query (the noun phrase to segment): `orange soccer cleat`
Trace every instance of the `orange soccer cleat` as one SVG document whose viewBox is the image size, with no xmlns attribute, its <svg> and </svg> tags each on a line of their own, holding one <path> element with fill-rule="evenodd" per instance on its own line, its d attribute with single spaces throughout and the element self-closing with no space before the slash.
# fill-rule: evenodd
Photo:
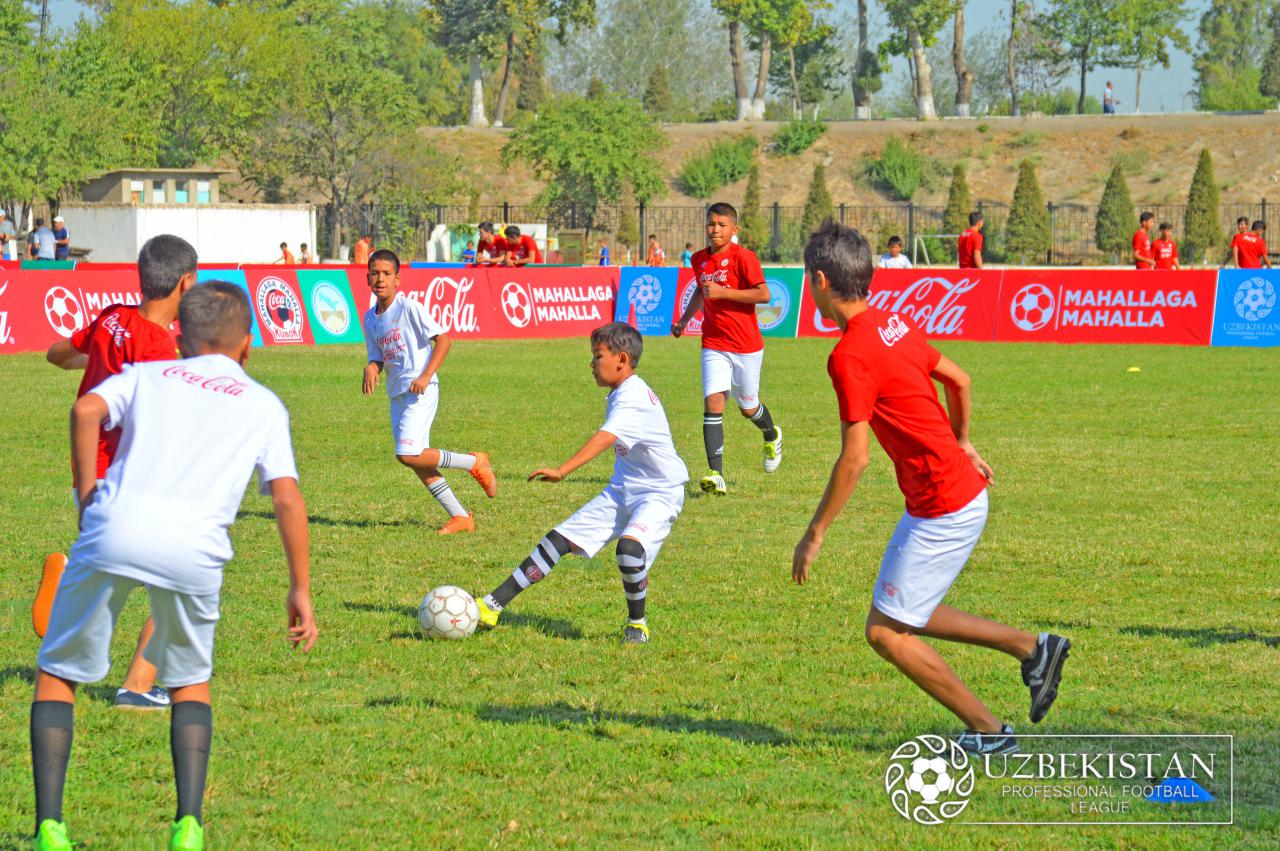
<svg viewBox="0 0 1280 851">
<path fill-rule="evenodd" d="M 38 637 L 43 638 L 46 633 L 52 607 L 56 596 L 59 583 L 67 562 L 66 556 L 60 553 L 52 553 L 46 557 L 43 565 L 41 578 L 31 612 L 33 629 Z"/>
<path fill-rule="evenodd" d="M 475 532 L 475 524 L 472 514 L 462 515 L 452 516 L 448 521 L 437 530 L 437 535 L 447 535 L 464 532 Z"/>
<path fill-rule="evenodd" d="M 485 452 L 474 452 L 476 460 L 475 464 L 469 473 L 482 488 L 489 498 L 495 498 L 497 487 L 496 477 L 493 471 L 489 457 Z"/>
</svg>

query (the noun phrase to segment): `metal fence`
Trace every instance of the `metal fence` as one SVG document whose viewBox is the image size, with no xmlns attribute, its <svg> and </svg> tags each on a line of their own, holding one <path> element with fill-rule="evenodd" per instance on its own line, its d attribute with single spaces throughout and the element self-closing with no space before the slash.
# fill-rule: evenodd
<svg viewBox="0 0 1280 851">
<path fill-rule="evenodd" d="M 427 240 L 434 225 L 474 225 L 479 221 L 536 223 L 551 221 L 553 235 L 557 229 L 587 229 L 593 245 L 601 236 L 609 240 L 614 263 L 627 262 L 627 246 L 620 245 L 616 235 L 628 215 L 641 240 L 631 247 L 630 262 L 643 262 L 649 234 L 657 236 L 672 263 L 688 243 L 696 249 L 705 244 L 706 206 L 599 206 L 592 215 L 573 207 L 552 212 L 539 205 L 501 204 L 497 205 L 424 205 L 412 208 L 402 205 L 364 205 L 347 209 L 343 218 L 347 235 L 372 231 L 379 244 L 391 245 L 407 256 L 425 257 Z M 933 264 L 954 261 L 954 239 L 934 237 L 943 232 L 944 206 L 902 203 L 874 205 L 836 204 L 833 215 L 840 223 L 860 229 L 876 251 L 883 250 L 888 238 L 897 234 L 909 249 L 919 236 L 924 240 Z M 1028 264 L 1097 265 L 1127 260 L 1127 256 L 1116 258 L 1095 247 L 1096 205 L 1047 204 L 1051 234 L 1050 249 L 1045 257 L 1024 258 Z M 803 207 L 774 204 L 762 208 L 767 234 L 759 253 L 766 262 L 798 263 L 806 235 L 801 230 Z M 1010 205 L 997 202 L 979 202 L 986 221 L 987 259 L 992 262 L 1016 262 L 1019 258 L 1005 257 L 1000 244 Z M 1267 199 L 1249 204 L 1220 204 L 1219 211 L 1224 237 L 1233 233 L 1236 217 L 1266 220 L 1269 208 Z M 1137 205 L 1137 209 L 1153 212 L 1157 221 L 1173 224 L 1175 238 L 1183 232 L 1186 204 Z M 329 238 L 335 212 L 331 205 L 321 212 L 320 245 L 326 256 L 336 256 Z"/>
</svg>

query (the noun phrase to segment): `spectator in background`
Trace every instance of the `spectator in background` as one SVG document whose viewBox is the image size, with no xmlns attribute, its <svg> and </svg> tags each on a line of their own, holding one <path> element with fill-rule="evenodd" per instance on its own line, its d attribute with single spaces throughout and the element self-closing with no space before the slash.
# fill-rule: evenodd
<svg viewBox="0 0 1280 851">
<path fill-rule="evenodd" d="M 691 264 L 693 252 L 693 247 L 692 243 L 686 242 L 685 248 L 681 256 L 681 267 L 691 267 Z"/>
<path fill-rule="evenodd" d="M 653 267 L 660 267 L 665 265 L 665 253 L 660 245 L 656 235 L 650 235 L 649 240 L 648 254 L 646 260 L 646 265 Z"/>
<path fill-rule="evenodd" d="M 467 240 L 466 247 L 462 255 L 462 262 L 469 264 L 474 264 L 476 261 L 476 252 L 474 240 Z"/>
<path fill-rule="evenodd" d="M 899 236 L 895 235 L 890 237 L 887 244 L 888 253 L 881 256 L 878 264 L 879 268 L 898 269 L 912 269 L 912 263 L 903 253 L 902 241 Z"/>
<path fill-rule="evenodd" d="M 43 218 L 38 217 L 34 221 L 35 228 L 28 234 L 28 258 L 35 260 L 55 260 L 56 247 L 53 233 L 49 228 L 45 227 Z"/>
<path fill-rule="evenodd" d="M 598 253 L 598 266 L 607 266 L 611 265 L 610 260 L 610 252 L 606 238 L 602 237 L 600 240 L 600 247 Z"/>
<path fill-rule="evenodd" d="M 523 235 L 517 226 L 509 226 L 504 231 L 506 252 L 500 263 L 505 266 L 522 266 L 541 263 L 542 259 L 536 241 L 528 235 Z"/>
<path fill-rule="evenodd" d="M 1229 251 L 1229 260 L 1235 267 L 1239 268 L 1239 248 L 1249 233 L 1250 220 L 1244 216 L 1240 216 L 1236 221 L 1237 230 L 1230 244 Z"/>
<path fill-rule="evenodd" d="M 1156 270 L 1176 270 L 1180 268 L 1177 245 L 1172 236 L 1172 224 L 1162 222 L 1159 226 L 1160 237 L 1152 243 L 1153 256 Z"/>
<path fill-rule="evenodd" d="M 958 238 L 957 249 L 960 268 L 972 268 L 979 269 L 983 268 L 983 258 L 982 254 L 984 241 L 982 232 L 984 225 L 983 215 L 976 211 L 970 213 L 968 218 L 971 226 Z"/>
<path fill-rule="evenodd" d="M 0 208 L 0 257 L 5 260 L 16 259 L 10 256 L 9 247 L 9 242 L 15 239 L 16 234 L 12 223 L 8 221 L 6 212 Z"/>
<path fill-rule="evenodd" d="M 1264 237 L 1266 226 L 1262 220 L 1253 221 L 1251 232 L 1243 235 L 1239 245 L 1235 250 L 1237 267 L 1243 269 L 1270 268 L 1267 246 Z"/>
<path fill-rule="evenodd" d="M 355 243 L 352 261 L 355 266 L 367 267 L 370 256 L 373 250 L 373 242 L 372 235 L 366 231 L 362 238 Z"/>
<path fill-rule="evenodd" d="M 1150 270 L 1155 268 L 1155 260 L 1153 254 L 1151 232 L 1155 225 L 1154 214 L 1150 212 L 1143 212 L 1140 216 L 1140 227 L 1135 233 L 1132 241 L 1133 253 L 1132 257 L 1137 270 Z"/>
<path fill-rule="evenodd" d="M 299 259 L 299 263 L 305 265 L 310 265 L 315 263 L 316 259 L 305 242 L 300 245 Z"/>
<path fill-rule="evenodd" d="M 1120 101 L 1115 97 L 1113 87 L 1111 82 L 1107 81 L 1105 85 L 1103 99 L 1103 113 L 1109 115 L 1116 113 L 1116 107 Z"/>
<path fill-rule="evenodd" d="M 494 223 L 489 221 L 479 223 L 479 238 L 476 248 L 476 262 L 481 264 L 502 263 L 505 259 L 507 252 L 507 246 L 506 241 L 503 237 L 496 235 Z"/>
<path fill-rule="evenodd" d="M 275 264 L 282 265 L 296 265 L 296 259 L 292 252 L 289 250 L 286 242 L 280 243 L 281 256 L 274 261 Z"/>
<path fill-rule="evenodd" d="M 65 226 L 65 219 L 60 215 L 54 217 L 53 222 L 54 227 L 53 232 L 55 243 L 55 260 L 69 260 L 70 242 L 69 232 Z"/>
</svg>

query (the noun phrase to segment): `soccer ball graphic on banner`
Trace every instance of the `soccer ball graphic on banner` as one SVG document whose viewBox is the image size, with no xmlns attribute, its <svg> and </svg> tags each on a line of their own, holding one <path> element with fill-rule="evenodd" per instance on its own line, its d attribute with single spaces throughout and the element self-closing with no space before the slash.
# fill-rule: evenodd
<svg viewBox="0 0 1280 851">
<path fill-rule="evenodd" d="M 435 639 L 457 640 L 470 636 L 475 630 L 479 621 L 479 611 L 475 600 L 468 592 L 455 586 L 444 585 L 436 588 L 429 592 L 423 600 L 418 613 L 419 622 L 427 637 Z"/>
<path fill-rule="evenodd" d="M 1026 332 L 1032 332 L 1044 327 L 1053 317 L 1055 302 L 1052 292 L 1043 284 L 1030 284 L 1018 291 L 1013 298 L 1010 310 L 1012 320 L 1017 327 Z"/>
<path fill-rule="evenodd" d="M 933 734 L 926 734 L 906 742 L 899 746 L 890 758 L 884 780 L 894 810 L 904 818 L 923 824 L 940 824 L 959 815 L 967 807 L 976 779 L 975 767 L 965 752 L 952 740 Z"/>
<path fill-rule="evenodd" d="M 533 311 L 532 300 L 529 294 L 523 286 L 516 282 L 508 282 L 503 288 L 500 297 L 500 303 L 506 317 L 511 324 L 519 329 L 525 327 L 531 322 Z"/>
<path fill-rule="evenodd" d="M 86 324 L 84 312 L 77 297 L 64 287 L 54 286 L 47 291 L 44 303 L 46 317 L 54 331 L 64 338 L 70 338 L 72 334 Z"/>
<path fill-rule="evenodd" d="M 934 804 L 941 794 L 951 789 L 954 783 L 948 771 L 948 763 L 940 757 L 929 758 L 921 756 L 915 759 L 912 764 L 912 771 L 907 781 L 907 788 L 920 795 L 925 804 Z"/>
<path fill-rule="evenodd" d="M 634 304 L 638 313 L 647 314 L 653 311 L 660 303 L 662 296 L 662 286 L 660 281 L 654 276 L 646 274 L 635 279 L 628 292 L 628 299 L 630 303 Z"/>
<path fill-rule="evenodd" d="M 1237 313 L 1240 317 L 1249 321 L 1256 321 L 1264 318 L 1269 315 L 1276 302 L 1276 294 L 1275 289 L 1271 282 L 1262 278 L 1252 278 L 1238 285 L 1233 301 Z"/>
</svg>

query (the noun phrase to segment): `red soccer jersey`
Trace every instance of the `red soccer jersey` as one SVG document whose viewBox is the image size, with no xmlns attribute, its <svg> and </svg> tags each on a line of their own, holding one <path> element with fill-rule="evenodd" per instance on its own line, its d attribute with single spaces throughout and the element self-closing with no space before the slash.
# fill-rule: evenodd
<svg viewBox="0 0 1280 851">
<path fill-rule="evenodd" d="M 703 299 L 702 348 L 733 353 L 752 353 L 763 349 L 763 340 L 756 314 L 756 305 L 736 302 L 725 299 Z M 745 290 L 764 283 L 765 277 L 759 259 L 752 251 L 736 243 L 730 243 L 726 249 L 718 254 L 711 254 L 707 248 L 694 253 L 691 263 L 699 286 L 711 283 L 737 290 Z"/>
<path fill-rule="evenodd" d="M 1135 232 L 1132 242 L 1134 254 L 1144 257 L 1152 257 L 1152 241 L 1150 236 L 1145 229 L 1140 229 Z M 1135 265 L 1137 269 L 1142 269 L 1151 270 L 1153 266 L 1145 262 L 1135 260 Z"/>
<path fill-rule="evenodd" d="M 1152 244 L 1155 261 L 1155 270 L 1172 270 L 1179 259 L 1176 241 L 1171 240 L 1155 239 Z"/>
<path fill-rule="evenodd" d="M 976 257 L 983 249 L 984 239 L 981 231 L 969 229 L 965 231 L 958 239 L 958 259 L 960 268 L 977 268 Z"/>
<path fill-rule="evenodd" d="M 527 235 L 521 235 L 518 242 L 514 243 L 507 243 L 504 241 L 505 250 L 513 254 L 516 259 L 522 259 L 529 258 L 532 263 L 541 263 L 541 257 L 535 240 L 531 237 Z"/>
<path fill-rule="evenodd" d="M 508 246 L 504 237 L 496 236 L 492 239 L 487 241 L 482 238 L 477 244 L 476 249 L 477 257 L 478 261 L 483 253 L 488 252 L 490 261 L 497 262 L 503 258 L 508 250 Z"/>
<path fill-rule="evenodd" d="M 1238 248 L 1238 268 L 1262 268 L 1262 258 L 1267 257 L 1267 247 L 1264 239 L 1251 232 L 1236 235 L 1233 245 Z"/>
<path fill-rule="evenodd" d="M 141 316 L 136 306 L 114 305 L 108 307 L 90 324 L 72 335 L 69 342 L 77 350 L 89 357 L 77 394 L 78 398 L 89 392 L 107 378 L 120 373 L 126 364 L 174 359 L 178 357 L 174 341 L 168 330 Z M 121 434 L 119 429 L 110 430 L 100 429 L 96 477 L 104 478 L 116 450 Z"/>
<path fill-rule="evenodd" d="M 898 314 L 871 308 L 853 318 L 829 357 L 827 369 L 836 393 L 842 422 L 867 422 L 894 464 L 899 487 L 906 498 L 906 511 L 916 517 L 936 517 L 962 509 L 984 489 L 987 483 L 958 444 L 930 374 L 942 356 L 927 341 L 923 332 Z"/>
</svg>

